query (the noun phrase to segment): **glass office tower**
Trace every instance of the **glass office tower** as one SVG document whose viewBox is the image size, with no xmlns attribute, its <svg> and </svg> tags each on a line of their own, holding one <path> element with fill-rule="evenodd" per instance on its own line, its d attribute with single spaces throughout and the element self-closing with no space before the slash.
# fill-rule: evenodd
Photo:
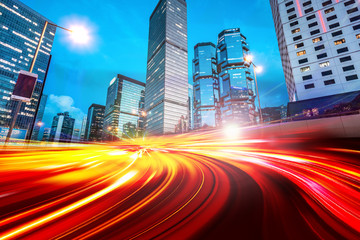
<svg viewBox="0 0 360 240">
<path fill-rule="evenodd" d="M 220 93 L 220 103 L 222 123 L 223 124 L 233 123 L 239 125 L 245 125 L 254 124 L 256 121 L 256 116 L 254 100 L 255 100 L 254 88 L 254 83 L 249 64 L 244 60 L 245 56 L 249 54 L 249 47 L 246 41 L 246 37 L 242 35 L 239 28 L 235 28 L 222 31 L 218 36 L 217 55 L 217 64 L 219 77 Z"/>
<path fill-rule="evenodd" d="M 71 142 L 72 138 L 73 131 L 74 129 L 75 119 L 70 117 L 69 112 L 65 112 L 63 113 L 59 113 L 53 118 L 52 127 L 51 125 L 50 139 L 48 140 L 55 142 Z"/>
<path fill-rule="evenodd" d="M 119 138 L 125 138 L 134 137 L 134 135 L 129 133 L 135 129 L 136 133 L 135 135 L 138 136 L 139 132 L 143 132 L 143 128 L 139 119 L 143 118 L 142 112 L 142 108 L 144 100 L 145 83 L 132 79 L 119 74 L 115 78 L 111 80 L 108 90 L 105 111 L 103 139 L 107 141 L 116 140 Z"/>
<path fill-rule="evenodd" d="M 37 115 L 36 116 L 35 127 L 34 125 L 33 133 L 31 137 L 32 140 L 40 140 L 39 138 L 39 134 L 41 127 L 42 126 L 38 124 L 40 123 L 41 124 L 43 118 L 46 106 L 48 96 L 44 94 L 43 94 L 41 98 L 39 106 Z"/>
<path fill-rule="evenodd" d="M 84 140 L 87 141 L 101 141 L 102 137 L 103 127 L 104 120 L 105 106 L 96 104 L 92 104 L 89 108 L 88 110 L 87 119 L 85 130 L 85 135 Z"/>
<path fill-rule="evenodd" d="M 194 92 L 194 128 L 197 129 L 204 127 L 216 127 L 219 123 L 217 108 L 219 101 L 219 92 L 218 94 L 219 86 L 219 81 L 217 72 L 216 57 L 216 46 L 212 43 L 209 42 L 205 43 L 201 43 L 197 44 L 194 48 L 194 52 L 195 56 L 193 60 L 193 70 Z"/>
<path fill-rule="evenodd" d="M 16 107 L 16 103 L 10 99 L 14 87 L 20 70 L 28 71 L 30 67 L 36 47 L 38 43 L 41 32 L 47 19 L 17 0 L 1 0 L 0 3 L 0 127 L 8 127 L 12 118 L 12 113 Z M 54 26 L 48 25 L 39 54 L 36 61 L 33 72 L 38 74 L 38 80 L 30 103 L 22 103 L 22 105 L 15 126 L 16 129 L 31 129 L 36 113 L 39 98 L 42 93 L 42 85 L 45 78 L 50 60 L 50 54 L 56 30 Z"/>
<path fill-rule="evenodd" d="M 146 82 L 147 86 L 145 97 L 145 109 L 147 113 L 146 130 L 149 135 L 159 135 L 175 132 L 175 127 L 181 117 L 186 117 L 188 110 L 188 60 L 187 37 L 187 6 L 185 0 L 160 0 L 150 18 L 148 49 L 147 76 Z"/>
</svg>

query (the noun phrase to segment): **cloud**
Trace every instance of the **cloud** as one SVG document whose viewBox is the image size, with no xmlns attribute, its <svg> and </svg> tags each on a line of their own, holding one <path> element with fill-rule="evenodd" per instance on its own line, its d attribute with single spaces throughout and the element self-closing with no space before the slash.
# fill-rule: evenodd
<svg viewBox="0 0 360 240">
<path fill-rule="evenodd" d="M 76 107 L 73 98 L 69 96 L 59 96 L 52 94 L 48 97 L 46 108 L 45 107 L 44 121 L 48 128 L 49 126 L 50 128 L 52 121 L 53 117 L 57 115 L 57 113 L 65 112 L 69 112 L 70 116 L 75 119 L 75 128 L 81 128 L 82 118 L 86 115 L 81 109 Z"/>
</svg>

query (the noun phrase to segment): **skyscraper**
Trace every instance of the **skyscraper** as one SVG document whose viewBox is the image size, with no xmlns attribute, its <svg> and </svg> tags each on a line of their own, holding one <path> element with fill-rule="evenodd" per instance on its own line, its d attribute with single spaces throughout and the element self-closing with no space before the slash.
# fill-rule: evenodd
<svg viewBox="0 0 360 240">
<path fill-rule="evenodd" d="M 219 102 L 219 80 L 217 72 L 216 47 L 213 43 L 208 42 L 206 43 L 201 43 L 197 44 L 194 48 L 194 52 L 195 56 L 193 60 L 194 101 L 194 128 L 197 129 L 204 127 L 215 127 L 220 124 L 219 119 L 217 119 L 218 114 L 217 109 Z"/>
<path fill-rule="evenodd" d="M 85 135 L 84 140 L 87 141 L 101 141 L 102 137 L 103 129 L 105 106 L 96 104 L 92 104 L 89 108 L 88 110 L 86 126 L 85 131 Z"/>
<path fill-rule="evenodd" d="M 9 127 L 16 103 L 10 100 L 10 98 L 20 70 L 28 71 L 32 62 L 33 56 L 39 40 L 39 36 L 45 24 L 46 18 L 41 15 L 17 0 L 1 0 L 0 5 L 0 127 Z M 39 98 L 42 93 L 42 85 L 45 78 L 50 60 L 50 54 L 55 34 L 56 27 L 48 25 L 39 54 L 36 61 L 33 72 L 39 75 L 32 97 L 31 102 L 22 104 L 15 126 L 18 129 L 32 129 Z"/>
<path fill-rule="evenodd" d="M 48 96 L 44 94 L 43 94 L 41 98 L 36 117 L 35 125 L 33 131 L 31 138 L 33 140 L 40 140 L 39 138 L 39 134 L 41 126 L 41 125 L 38 124 L 41 123 L 41 122 L 43 118 L 46 106 Z"/>
<path fill-rule="evenodd" d="M 119 74 L 112 79 L 108 88 L 105 112 L 103 132 L 103 139 L 107 141 L 114 140 L 118 138 L 122 138 L 131 137 L 127 135 L 129 127 L 136 128 L 137 134 L 142 131 L 139 119 L 144 117 L 142 109 L 144 99 L 145 83 L 132 79 Z"/>
<path fill-rule="evenodd" d="M 75 119 L 70 117 L 69 112 L 64 112 L 66 113 L 58 113 L 53 119 L 50 135 L 49 141 L 58 142 L 71 142 L 74 127 L 75 121 Z"/>
<path fill-rule="evenodd" d="M 169 133 L 174 133 L 176 125 L 181 117 L 186 117 L 188 109 L 188 59 L 187 36 L 187 6 L 185 0 L 160 0 L 154 10 L 150 17 L 149 39 L 148 44 L 147 78 L 146 81 L 147 87 L 145 97 L 145 109 L 147 113 L 146 128 L 147 133 L 151 135 L 159 135 Z"/>
<path fill-rule="evenodd" d="M 80 129 L 76 129 L 74 128 L 73 130 L 71 142 L 75 142 L 76 143 L 80 141 Z"/>
<path fill-rule="evenodd" d="M 80 134 L 80 139 L 81 141 L 85 141 L 85 133 L 87 120 L 87 116 L 84 116 L 82 122 Z"/>
<path fill-rule="evenodd" d="M 254 81 L 251 72 L 249 64 L 244 60 L 245 56 L 249 54 L 249 45 L 247 44 L 246 37 L 241 33 L 239 28 L 223 30 L 218 36 L 217 55 L 217 65 L 219 77 L 220 93 L 220 104 L 222 124 L 235 123 L 233 124 L 248 125 L 256 122 L 255 104 Z"/>
<path fill-rule="evenodd" d="M 189 129 L 192 130 L 194 129 L 194 89 L 192 84 L 189 84 L 188 93 L 188 113 Z"/>
<path fill-rule="evenodd" d="M 43 134 L 42 141 L 49 141 L 50 138 L 51 128 L 45 128 Z"/>
<path fill-rule="evenodd" d="M 340 1 L 330 0 L 326 1 L 314 0 L 310 1 L 302 0 L 270 0 L 283 67 L 290 101 L 294 101 L 311 99 L 356 91 L 360 91 L 360 67 L 359 62 L 360 16 L 358 10 L 359 1 L 351 0 Z"/>
</svg>

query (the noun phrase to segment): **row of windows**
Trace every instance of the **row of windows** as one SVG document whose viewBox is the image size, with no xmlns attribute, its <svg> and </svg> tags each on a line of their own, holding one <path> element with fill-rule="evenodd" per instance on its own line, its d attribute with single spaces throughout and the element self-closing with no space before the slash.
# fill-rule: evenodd
<svg viewBox="0 0 360 240">
<path fill-rule="evenodd" d="M 348 65 L 350 66 L 346 66 L 342 68 L 344 73 L 345 72 L 355 70 L 355 66 L 353 65 Z M 330 75 L 334 74 L 333 73 L 332 70 L 329 70 L 321 72 L 321 75 L 324 77 Z M 311 80 L 312 79 L 312 75 L 311 74 L 309 75 L 302 76 L 303 81 Z M 308 66 L 306 67 L 304 67 L 300 69 L 302 72 L 305 71 L 309 71 L 310 69 L 310 67 Z"/>
<path fill-rule="evenodd" d="M 345 77 L 346 80 L 349 81 L 356 80 L 358 79 L 358 75 L 356 74 L 352 75 L 350 75 Z M 331 80 L 325 80 L 324 83 L 325 86 L 331 85 L 335 84 L 335 80 L 333 79 L 329 79 Z M 304 87 L 306 90 L 310 89 L 315 88 L 315 84 L 313 83 L 309 84 L 305 84 Z"/>
</svg>

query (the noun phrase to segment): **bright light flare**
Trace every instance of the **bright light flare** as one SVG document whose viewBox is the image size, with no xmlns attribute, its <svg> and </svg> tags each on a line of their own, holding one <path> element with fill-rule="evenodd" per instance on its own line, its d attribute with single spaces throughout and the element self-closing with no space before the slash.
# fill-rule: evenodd
<svg viewBox="0 0 360 240">
<path fill-rule="evenodd" d="M 80 25 L 74 25 L 76 26 L 72 26 L 69 28 L 73 31 L 71 33 L 70 38 L 75 44 L 79 44 L 84 45 L 82 44 L 87 44 L 90 42 L 90 38 L 91 39 L 89 30 L 85 27 Z"/>
<path fill-rule="evenodd" d="M 239 137 L 240 135 L 240 127 L 234 124 L 233 124 L 226 126 L 224 129 L 225 136 L 228 138 L 235 139 Z"/>
<path fill-rule="evenodd" d="M 263 71 L 263 67 L 261 66 L 257 66 L 255 69 L 256 73 L 262 73 Z"/>
<path fill-rule="evenodd" d="M 253 56 L 251 55 L 246 55 L 245 57 L 245 61 L 251 63 L 253 60 Z"/>
</svg>

